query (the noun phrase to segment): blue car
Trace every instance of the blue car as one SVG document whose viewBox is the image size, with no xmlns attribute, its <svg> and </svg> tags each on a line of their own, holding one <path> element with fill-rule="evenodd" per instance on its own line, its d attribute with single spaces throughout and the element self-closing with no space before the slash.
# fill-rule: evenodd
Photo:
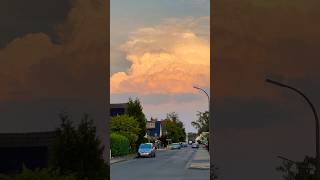
<svg viewBox="0 0 320 180">
<path fill-rule="evenodd" d="M 138 159 L 140 157 L 155 157 L 156 155 L 156 150 L 152 143 L 143 143 L 145 144 L 141 144 L 139 147 L 137 155 Z"/>
</svg>

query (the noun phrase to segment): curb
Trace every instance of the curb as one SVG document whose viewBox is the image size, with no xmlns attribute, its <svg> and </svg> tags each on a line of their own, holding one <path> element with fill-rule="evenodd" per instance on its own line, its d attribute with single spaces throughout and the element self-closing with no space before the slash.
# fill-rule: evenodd
<svg viewBox="0 0 320 180">
<path fill-rule="evenodd" d="M 128 155 L 124 157 L 120 157 L 112 158 L 110 160 L 110 165 L 113 164 L 129 160 L 136 158 L 136 154 L 131 154 L 133 155 Z M 167 151 L 167 149 L 159 149 L 156 151 Z"/>
<path fill-rule="evenodd" d="M 189 167 L 187 168 L 192 169 L 208 170 L 210 169 L 210 161 L 209 159 L 205 159 L 202 157 L 203 158 L 197 157 L 197 152 L 198 154 L 199 149 L 198 149 L 192 158 L 192 159 L 189 163 Z"/>
<path fill-rule="evenodd" d="M 132 159 L 133 159 L 137 156 L 134 154 L 132 155 L 131 155 L 124 157 L 120 158 L 122 157 L 117 158 L 113 159 L 115 158 L 111 158 L 110 161 L 110 165 L 113 164 L 125 161 Z"/>
<path fill-rule="evenodd" d="M 206 170 L 210 169 L 210 163 L 191 163 L 189 169 L 199 169 Z"/>
<path fill-rule="evenodd" d="M 165 151 L 169 149 L 167 149 L 157 149 L 157 151 Z"/>
</svg>

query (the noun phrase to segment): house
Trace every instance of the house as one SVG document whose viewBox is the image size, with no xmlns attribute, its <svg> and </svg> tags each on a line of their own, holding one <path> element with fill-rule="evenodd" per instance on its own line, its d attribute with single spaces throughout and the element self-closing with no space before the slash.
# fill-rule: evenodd
<svg viewBox="0 0 320 180">
<path fill-rule="evenodd" d="M 0 136 L 0 173 L 7 174 L 17 173 L 21 171 L 24 164 L 28 168 L 32 169 L 39 168 L 43 168 L 48 166 L 50 154 L 52 153 L 52 146 L 54 142 L 56 135 L 56 130 L 51 132 L 43 132 L 21 133 L 1 133 Z"/>
<path fill-rule="evenodd" d="M 56 131 L 49 131 L 47 132 L 39 132 L 17 133 L 0 133 L 0 174 L 12 174 L 19 173 L 22 169 L 23 165 L 31 169 L 40 168 L 44 168 L 48 166 L 50 157 L 52 152 L 53 143 L 54 143 L 57 133 Z M 127 107 L 127 103 L 120 104 L 111 104 L 110 111 L 110 115 L 113 116 L 125 114 Z"/>
<path fill-rule="evenodd" d="M 128 104 L 129 103 L 119 103 L 117 104 L 110 104 L 110 115 L 111 117 L 119 115 L 121 115 L 125 114 Z"/>
<path fill-rule="evenodd" d="M 163 135 L 167 135 L 166 124 L 166 122 L 169 120 L 164 119 L 160 121 L 161 127 L 161 134 Z"/>
<path fill-rule="evenodd" d="M 162 130 L 161 121 L 159 121 L 156 119 L 151 118 L 151 120 L 146 122 L 147 134 L 148 137 L 157 138 L 161 137 L 162 135 Z"/>
</svg>

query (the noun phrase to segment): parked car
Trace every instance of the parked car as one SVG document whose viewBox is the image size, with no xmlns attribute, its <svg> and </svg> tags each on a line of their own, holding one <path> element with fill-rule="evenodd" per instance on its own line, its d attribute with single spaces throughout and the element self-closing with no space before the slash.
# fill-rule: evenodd
<svg viewBox="0 0 320 180">
<path fill-rule="evenodd" d="M 179 142 L 181 148 L 184 148 L 184 146 L 183 142 Z"/>
<path fill-rule="evenodd" d="M 209 144 L 207 142 L 205 145 L 205 147 L 209 152 Z"/>
<path fill-rule="evenodd" d="M 199 144 L 197 143 L 193 143 L 192 146 L 192 148 L 199 148 Z"/>
<path fill-rule="evenodd" d="M 137 157 L 155 157 L 156 155 L 156 149 L 153 145 L 152 143 L 143 143 L 145 144 L 140 144 L 137 154 Z"/>
<path fill-rule="evenodd" d="M 181 149 L 181 145 L 178 143 L 174 143 L 171 145 L 171 149 Z"/>
<path fill-rule="evenodd" d="M 180 142 L 181 147 L 183 148 L 188 146 L 187 143 L 183 142 Z"/>
</svg>

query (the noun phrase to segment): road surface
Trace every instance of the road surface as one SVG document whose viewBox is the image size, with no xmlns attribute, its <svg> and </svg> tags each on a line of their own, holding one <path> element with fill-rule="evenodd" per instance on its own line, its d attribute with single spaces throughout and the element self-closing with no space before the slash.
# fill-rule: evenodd
<svg viewBox="0 0 320 180">
<path fill-rule="evenodd" d="M 132 159 L 127 161 L 116 163 L 111 165 L 111 180 L 209 180 L 209 170 L 197 169 L 189 169 L 191 161 L 194 156 L 196 150 L 190 147 L 186 147 L 179 150 L 175 150 L 157 151 L 155 158 L 140 158 Z"/>
</svg>

